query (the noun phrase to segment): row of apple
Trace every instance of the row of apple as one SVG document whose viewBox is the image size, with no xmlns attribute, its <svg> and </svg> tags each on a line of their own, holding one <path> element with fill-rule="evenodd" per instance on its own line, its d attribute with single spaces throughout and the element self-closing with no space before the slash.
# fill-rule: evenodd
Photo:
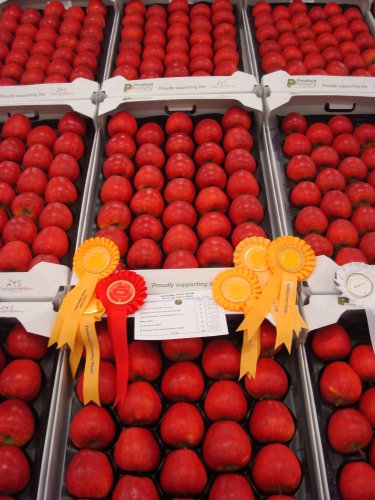
<svg viewBox="0 0 375 500">
<path fill-rule="evenodd" d="M 102 162 L 102 174 L 98 180 L 97 193 L 103 205 L 96 208 L 96 225 L 99 230 L 96 234 L 110 237 L 116 241 L 127 266 L 132 269 L 157 268 L 232 266 L 233 249 L 244 237 L 269 235 L 269 218 L 265 209 L 265 190 L 261 165 L 259 165 L 259 150 L 257 124 L 246 110 L 239 106 L 232 106 L 221 115 L 199 115 L 192 118 L 187 113 L 175 112 L 166 117 L 138 119 L 126 111 L 120 111 L 112 115 L 107 122 L 107 140 L 105 144 L 106 159 Z"/>
<path fill-rule="evenodd" d="M 371 264 L 375 263 L 375 124 L 372 116 L 347 116 L 338 114 L 331 117 L 304 117 L 300 113 L 294 112 L 286 115 L 280 121 L 282 148 L 285 160 L 285 175 L 289 181 L 287 188 L 293 213 L 295 231 L 306 239 L 317 255 L 326 255 L 332 258 L 340 265 L 353 261 L 357 261 Z"/>
<path fill-rule="evenodd" d="M 254 33 L 253 40 L 260 62 L 261 69 L 264 74 L 279 70 L 284 70 L 293 75 L 375 76 L 375 47 L 374 26 L 371 32 L 366 18 L 358 7 L 351 5 L 342 5 L 332 1 L 321 5 L 309 5 L 300 0 L 294 0 L 288 4 L 273 4 L 260 0 L 253 7 L 249 7 L 250 25 L 251 29 Z"/>
<path fill-rule="evenodd" d="M 229 338 L 165 340 L 161 342 L 133 341 L 129 343 L 129 384 L 124 404 L 114 410 L 110 406 L 115 398 L 115 376 L 113 351 L 106 324 L 102 322 L 98 328 L 101 357 L 99 380 L 99 393 L 103 407 L 92 404 L 82 407 L 83 373 L 79 375 L 73 396 L 65 468 L 65 485 L 62 498 L 78 497 L 83 498 L 130 498 L 131 494 L 148 499 L 187 497 L 207 498 L 214 500 L 225 499 L 230 488 L 234 499 L 275 498 L 282 493 L 288 498 L 300 495 L 311 495 L 311 487 L 306 460 L 304 418 L 294 362 L 285 351 L 274 350 L 275 328 L 265 320 L 261 328 L 261 355 L 254 380 L 246 376 L 243 382 L 238 382 L 240 359 L 238 335 L 232 334 Z"/>
<path fill-rule="evenodd" d="M 230 0 L 214 0 L 212 4 L 198 2 L 190 6 L 187 0 L 172 0 L 168 5 L 154 4 L 146 7 L 141 0 L 132 0 L 125 4 L 122 21 L 121 40 L 113 76 L 121 75 L 130 80 L 151 78 L 191 76 L 230 75 L 238 70 L 240 61 L 236 39 L 238 35 L 234 7 Z"/>
<path fill-rule="evenodd" d="M 28 117 L 20 113 L 13 114 L 6 120 L 1 129 L 0 160 L 0 271 L 27 271 L 41 260 L 56 263 L 62 262 L 69 266 L 74 247 L 84 183 L 88 168 L 88 155 L 84 152 L 92 132 L 84 118 L 76 112 L 68 112 L 58 121 L 39 121 L 34 124 Z"/>
<path fill-rule="evenodd" d="M 20 499 L 36 498 L 38 489 L 42 458 L 52 393 L 54 386 L 54 379 L 58 354 L 55 350 L 47 350 L 47 338 L 28 333 L 20 324 L 11 324 L 2 320 L 0 328 L 0 497 L 12 499 L 14 494 Z"/>
<path fill-rule="evenodd" d="M 375 489 L 375 440 L 374 436 L 375 420 L 375 354 L 371 344 L 364 311 L 351 312 L 340 319 L 339 323 L 321 328 L 311 333 L 306 348 L 308 355 L 308 364 L 314 391 L 315 403 L 320 425 L 320 433 L 325 453 L 325 459 L 331 497 L 347 499 L 372 499 Z"/>
<path fill-rule="evenodd" d="M 97 80 L 102 77 L 97 72 L 101 64 L 100 57 L 103 47 L 107 13 L 107 9 L 101 0 L 89 0 L 85 8 L 73 4 L 67 8 L 62 2 L 55 0 L 39 10 L 34 7 L 27 7 L 21 8 L 17 3 L 8 3 L 0 15 L 0 85 L 22 85 L 48 83 L 60 83 L 71 82 L 78 78 L 85 78 L 91 80 Z"/>
</svg>

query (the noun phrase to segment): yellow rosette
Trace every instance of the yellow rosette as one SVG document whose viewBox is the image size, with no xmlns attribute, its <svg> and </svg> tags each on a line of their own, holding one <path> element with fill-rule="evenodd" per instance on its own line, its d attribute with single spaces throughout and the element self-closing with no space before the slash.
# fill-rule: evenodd
<svg viewBox="0 0 375 500">
<path fill-rule="evenodd" d="M 263 291 L 262 295 L 256 302 L 238 329 L 249 329 L 251 333 L 256 330 L 272 307 L 272 303 L 276 300 L 278 301 L 278 310 L 276 326 L 277 332 L 275 348 L 284 343 L 290 353 L 293 334 L 294 330 L 298 336 L 301 329 L 306 326 L 296 307 L 297 289 L 297 282 L 309 278 L 315 267 L 315 254 L 309 245 L 302 239 L 290 236 L 277 238 L 269 244 L 267 252 L 267 264 L 273 274 Z"/>
<path fill-rule="evenodd" d="M 254 273 L 244 267 L 238 267 L 221 272 L 213 279 L 212 290 L 215 301 L 224 308 L 233 311 L 243 311 L 246 316 L 246 311 L 253 305 L 261 293 L 261 288 L 258 279 Z M 256 369 L 257 360 L 259 356 L 260 343 L 255 331 L 252 336 L 244 335 L 241 354 L 240 379 L 247 373 L 254 377 Z"/>
<path fill-rule="evenodd" d="M 256 274 L 262 289 L 265 286 L 271 277 L 271 273 L 268 267 L 267 258 L 267 250 L 270 243 L 271 243 L 269 239 L 261 237 L 249 237 L 241 241 L 237 246 L 234 252 L 233 259 L 234 265 L 237 267 L 242 266 L 247 268 Z"/>
<path fill-rule="evenodd" d="M 67 343 L 72 353 L 75 346 L 76 338 L 81 319 L 87 308 L 94 294 L 96 285 L 99 280 L 111 274 L 116 270 L 120 257 L 117 245 L 109 239 L 101 237 L 95 237 L 85 241 L 80 245 L 75 254 L 73 261 L 73 267 L 76 274 L 80 280 L 76 286 L 65 296 L 53 326 L 50 338 L 49 345 L 57 343 L 59 349 Z"/>
</svg>

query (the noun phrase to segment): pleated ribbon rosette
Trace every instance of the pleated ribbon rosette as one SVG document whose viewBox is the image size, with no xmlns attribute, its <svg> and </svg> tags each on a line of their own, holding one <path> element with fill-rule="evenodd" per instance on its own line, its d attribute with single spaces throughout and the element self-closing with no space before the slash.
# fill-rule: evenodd
<svg viewBox="0 0 375 500">
<path fill-rule="evenodd" d="M 143 278 L 135 272 L 127 270 L 121 270 L 106 278 L 101 280 L 96 287 L 96 293 L 106 311 L 109 330 L 113 345 L 115 357 L 116 369 L 116 394 L 114 406 L 124 403 L 127 390 L 129 362 L 128 357 L 127 324 L 127 315 L 135 313 L 143 303 L 147 295 L 147 291 L 145 282 Z"/>
<path fill-rule="evenodd" d="M 99 280 L 108 276 L 114 272 L 118 265 L 120 258 L 118 247 L 109 238 L 95 237 L 84 241 L 77 250 L 73 259 L 73 268 L 80 281 L 64 298 L 54 323 L 50 336 L 49 345 L 57 344 L 59 349 L 67 345 L 70 349 L 70 364 L 73 377 L 74 377 L 81 358 L 84 345 L 87 352 L 85 373 L 84 392 L 85 404 L 91 400 L 100 405 L 98 390 L 99 364 L 100 356 L 98 343 L 94 323 L 99 320 L 104 312 L 102 305 L 96 300 L 95 289 Z"/>
</svg>

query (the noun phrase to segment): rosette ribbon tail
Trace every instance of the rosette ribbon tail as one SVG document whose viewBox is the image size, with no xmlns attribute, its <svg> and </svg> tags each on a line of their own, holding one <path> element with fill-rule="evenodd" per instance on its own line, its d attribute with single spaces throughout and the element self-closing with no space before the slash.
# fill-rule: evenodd
<svg viewBox="0 0 375 500">
<path fill-rule="evenodd" d="M 282 344 L 284 344 L 290 353 L 293 336 L 293 332 L 295 328 L 295 319 L 297 310 L 295 306 L 296 305 L 297 287 L 297 277 L 296 273 L 289 273 L 281 270 L 281 281 L 278 312 L 276 325 L 277 335 L 276 334 L 275 349 Z M 280 271 L 275 271 L 279 273 Z"/>
<path fill-rule="evenodd" d="M 129 360 L 128 355 L 127 324 L 127 311 L 123 309 L 121 310 L 116 310 L 115 308 L 109 312 L 107 320 L 108 320 L 109 330 L 115 355 L 116 371 L 116 394 L 114 404 L 113 406 L 124 404 L 127 391 L 128 381 Z"/>
<path fill-rule="evenodd" d="M 250 339 L 246 329 L 243 334 L 243 338 L 241 354 L 240 369 L 240 373 L 239 380 L 248 373 L 251 378 L 255 378 L 257 363 L 260 353 L 260 329 L 258 329 Z"/>
<path fill-rule="evenodd" d="M 49 346 L 57 342 L 59 349 L 66 344 L 70 347 L 71 351 L 73 351 L 78 330 L 80 319 L 93 295 L 98 280 L 98 276 L 87 273 L 69 293 L 65 296 L 51 332 Z"/>
<path fill-rule="evenodd" d="M 273 306 L 273 302 L 278 299 L 281 281 L 281 273 L 275 272 L 270 279 L 270 280 L 264 288 L 262 293 L 254 302 L 252 306 L 245 314 L 244 319 L 237 329 L 237 331 L 247 330 L 247 334 L 248 338 L 251 338 L 259 328 L 266 315 L 270 312 Z"/>
</svg>

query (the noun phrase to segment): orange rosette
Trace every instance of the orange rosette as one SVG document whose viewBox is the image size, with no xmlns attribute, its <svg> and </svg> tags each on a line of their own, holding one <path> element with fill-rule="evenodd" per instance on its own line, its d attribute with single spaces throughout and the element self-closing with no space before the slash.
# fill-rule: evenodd
<svg viewBox="0 0 375 500">
<path fill-rule="evenodd" d="M 82 348 L 79 347 L 79 339 L 76 344 L 77 334 L 79 330 L 80 322 L 92 299 L 94 294 L 96 285 L 98 281 L 114 272 L 119 262 L 120 256 L 117 245 L 107 238 L 99 237 L 95 237 L 85 241 L 78 247 L 73 260 L 73 269 L 80 280 L 77 284 L 64 298 L 61 306 L 54 323 L 50 336 L 49 345 L 57 343 L 59 348 L 68 345 L 75 358 L 71 365 L 73 368 L 73 378 L 79 362 L 78 353 L 82 353 Z"/>
<path fill-rule="evenodd" d="M 264 318 L 271 309 L 273 301 L 278 300 L 278 310 L 276 326 L 277 332 L 275 348 L 284 343 L 290 353 L 294 330 L 298 336 L 301 329 L 307 326 L 300 315 L 296 305 L 298 281 L 306 279 L 311 275 L 315 267 L 315 255 L 311 247 L 303 240 L 297 237 L 285 236 L 276 239 L 270 243 L 267 252 L 267 261 L 269 269 L 273 273 L 261 296 L 240 326 L 240 328 L 248 328 L 252 331 L 259 327 Z"/>
<path fill-rule="evenodd" d="M 147 294 L 146 284 L 143 278 L 134 271 L 125 270 L 121 270 L 102 280 L 97 284 L 96 291 L 96 295 L 101 301 L 107 313 L 108 326 L 114 349 L 116 368 L 116 394 L 114 406 L 124 403 L 127 390 L 128 378 L 128 368 L 129 364 L 128 357 L 127 328 L 127 315 L 135 312 L 143 304 Z"/>
<path fill-rule="evenodd" d="M 214 299 L 219 305 L 228 310 L 239 312 L 241 311 L 245 313 L 245 318 L 247 312 L 253 305 L 261 294 L 261 288 L 258 279 L 254 273 L 245 267 L 238 267 L 226 270 L 218 274 L 214 279 L 212 285 L 212 291 Z M 250 337 L 244 334 L 241 354 L 240 375 L 240 380 L 247 372 L 254 378 L 256 369 L 257 360 L 259 356 L 260 343 L 255 331 Z"/>
<path fill-rule="evenodd" d="M 261 237 L 249 237 L 240 242 L 235 249 L 233 257 L 233 262 L 236 267 L 243 266 L 255 273 L 259 281 L 261 288 L 264 288 L 271 276 L 267 261 L 267 250 L 270 243 L 271 243 L 269 239 Z"/>
</svg>

